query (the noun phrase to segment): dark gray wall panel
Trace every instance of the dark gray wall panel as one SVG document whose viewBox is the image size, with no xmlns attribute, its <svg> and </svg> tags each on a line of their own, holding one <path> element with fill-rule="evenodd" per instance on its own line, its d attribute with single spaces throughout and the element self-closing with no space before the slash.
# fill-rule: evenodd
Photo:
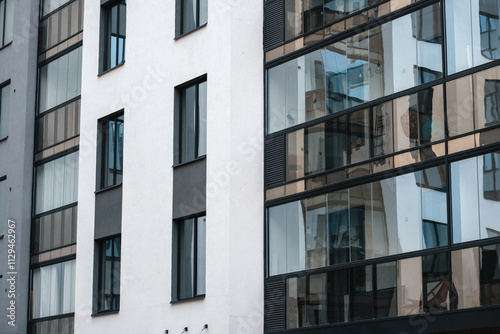
<svg viewBox="0 0 500 334">
<path fill-rule="evenodd" d="M 173 219 L 184 217 L 199 213 L 205 211 L 206 207 L 206 159 L 201 159 L 174 168 L 173 183 Z"/>
<path fill-rule="evenodd" d="M 99 239 L 121 233 L 122 203 L 122 185 L 96 193 L 95 201 L 95 226 L 94 235 L 95 239 Z"/>
</svg>

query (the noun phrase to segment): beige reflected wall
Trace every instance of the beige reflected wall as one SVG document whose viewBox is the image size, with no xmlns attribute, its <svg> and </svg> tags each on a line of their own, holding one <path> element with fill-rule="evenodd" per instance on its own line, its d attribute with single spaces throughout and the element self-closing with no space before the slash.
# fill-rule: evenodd
<svg viewBox="0 0 500 334">
<path fill-rule="evenodd" d="M 463 309 L 480 306 L 480 289 L 479 266 L 479 249 L 476 247 L 455 251 L 451 253 L 452 267 L 452 279 L 458 298 L 458 309 Z"/>
<path fill-rule="evenodd" d="M 414 258 L 406 259 L 398 261 L 398 273 L 397 282 L 398 304 L 398 316 L 418 314 L 422 313 L 422 262 L 421 257 L 416 257 Z"/>
</svg>

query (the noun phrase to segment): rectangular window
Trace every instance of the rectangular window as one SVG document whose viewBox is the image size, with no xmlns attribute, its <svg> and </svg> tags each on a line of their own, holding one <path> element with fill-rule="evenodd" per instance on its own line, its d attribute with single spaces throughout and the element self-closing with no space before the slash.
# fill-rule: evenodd
<svg viewBox="0 0 500 334">
<path fill-rule="evenodd" d="M 99 262 L 98 285 L 98 312 L 116 311 L 119 310 L 120 300 L 120 269 L 121 247 L 121 236 L 115 237 L 99 241 Z"/>
<path fill-rule="evenodd" d="M 207 0 L 180 0 L 180 6 L 181 16 L 180 23 L 178 19 L 178 25 L 180 29 L 178 29 L 178 35 L 186 34 L 207 23 Z"/>
<path fill-rule="evenodd" d="M 34 319 L 65 314 L 74 312 L 75 274 L 76 261 L 73 260 L 33 269 L 32 274 L 32 295 L 31 318 Z"/>
<path fill-rule="evenodd" d="M 10 101 L 10 81 L 9 83 L 0 88 L 0 141 L 8 136 L 9 119 Z"/>
<path fill-rule="evenodd" d="M 7 188 L 6 177 L 0 177 L 0 236 L 2 236 L 3 237 L 7 230 Z"/>
<path fill-rule="evenodd" d="M 177 274 L 177 285 L 174 289 L 173 300 L 180 300 L 198 297 L 203 297 L 205 293 L 205 273 L 206 269 L 205 264 L 205 254 L 206 222 L 206 217 L 202 216 L 181 220 L 175 222 L 177 249 L 177 259 L 176 257 L 177 266 L 176 270 Z"/>
<path fill-rule="evenodd" d="M 39 114 L 70 100 L 80 95 L 81 89 L 82 48 L 80 47 L 72 51 L 41 67 L 39 74 Z"/>
<path fill-rule="evenodd" d="M 112 186 L 122 184 L 123 168 L 123 154 L 124 132 L 124 117 L 123 112 L 120 113 L 100 121 L 101 139 L 102 144 L 101 159 L 100 163 L 101 167 L 100 182 L 99 189 L 103 189 Z"/>
<path fill-rule="evenodd" d="M 101 23 L 102 24 L 103 38 L 102 45 L 104 51 L 100 53 L 103 55 L 102 64 L 102 71 L 107 71 L 125 62 L 125 50 L 126 28 L 126 0 L 120 0 L 118 1 L 113 1 L 103 7 Z"/>
<path fill-rule="evenodd" d="M 180 105 L 178 118 L 179 128 L 179 151 L 178 162 L 181 163 L 189 162 L 206 154 L 206 130 L 207 108 L 207 84 L 206 77 L 203 81 L 186 87 L 179 88 Z"/>
<path fill-rule="evenodd" d="M 76 202 L 78 194 L 78 152 L 74 152 L 59 158 L 48 162 L 35 168 L 36 187 L 35 190 L 35 214 L 37 214 L 58 208 Z"/>
<path fill-rule="evenodd" d="M 0 0 L 0 48 L 6 45 L 12 41 L 13 37 L 13 30 L 14 8 L 14 0 Z"/>
<path fill-rule="evenodd" d="M 41 12 L 42 16 L 45 16 L 50 13 L 61 7 L 67 3 L 71 1 L 72 0 L 43 0 L 42 10 Z"/>
</svg>

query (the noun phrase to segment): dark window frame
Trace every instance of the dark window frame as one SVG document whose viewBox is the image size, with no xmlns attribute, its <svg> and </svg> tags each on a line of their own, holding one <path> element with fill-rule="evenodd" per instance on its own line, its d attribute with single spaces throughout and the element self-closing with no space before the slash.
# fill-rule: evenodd
<svg viewBox="0 0 500 334">
<path fill-rule="evenodd" d="M 10 85 L 11 83 L 10 79 L 0 84 L 0 130 L 1 130 L 2 110 L 1 105 L 2 107 L 2 95 L 3 89 L 10 89 Z M 9 128 L 9 124 L 7 124 L 7 131 L 4 137 L 2 134 L 0 131 L 0 141 L 2 141 L 8 138 Z M 8 121 L 10 117 L 10 103 L 7 111 L 8 115 L 6 116 L 8 117 L 7 120 Z M 9 93 L 9 102 L 11 98 L 10 90 Z"/>
<path fill-rule="evenodd" d="M 126 45 L 126 0 L 101 0 L 100 37 L 100 49 L 99 74 L 103 74 L 111 70 L 124 64 L 125 63 Z M 111 11 L 116 7 L 118 7 L 117 12 L 116 27 L 117 35 L 114 65 L 111 61 L 112 54 L 111 53 L 111 49 L 110 40 L 113 34 L 111 24 Z M 125 18 L 123 19 L 124 33 L 123 37 L 120 34 L 120 7 L 121 5 L 125 6 Z M 120 52 L 119 43 L 120 39 L 123 39 L 122 55 L 121 60 L 119 56 Z"/>
<path fill-rule="evenodd" d="M 121 147 L 121 162 L 122 164 L 121 169 L 116 168 L 116 163 L 119 156 L 118 149 L 117 151 L 118 143 L 119 131 L 117 131 L 117 124 L 121 123 L 124 127 L 124 109 L 98 120 L 98 134 L 97 167 L 96 191 L 104 190 L 110 188 L 121 185 L 122 184 L 123 170 L 123 160 L 124 138 L 124 130 Z M 115 129 L 113 139 L 113 159 L 115 166 L 112 173 L 113 179 L 111 184 L 106 184 L 105 175 L 106 174 L 105 169 L 107 165 L 104 161 L 109 161 L 109 145 L 107 145 L 109 136 L 109 123 L 115 123 Z M 116 178 L 119 173 L 121 176 L 119 182 Z"/>
<path fill-rule="evenodd" d="M 174 220 L 172 232 L 173 237 L 172 246 L 172 289 L 171 304 L 193 300 L 204 299 L 206 291 L 206 282 L 202 292 L 204 293 L 199 293 L 200 289 L 198 285 L 198 250 L 199 246 L 198 231 L 198 219 L 202 218 L 205 219 L 205 230 L 206 228 L 206 213 L 204 212 L 198 214 Z M 180 258 L 181 254 L 180 226 L 189 220 L 194 220 L 193 229 L 193 254 L 192 263 L 193 272 L 192 274 L 193 292 L 191 296 L 181 297 L 181 265 L 182 259 Z M 206 261 L 205 264 L 205 270 L 204 274 L 206 280 Z M 206 231 L 205 233 L 205 252 L 206 250 Z M 206 252 L 205 254 L 205 262 L 206 260 Z"/>
<path fill-rule="evenodd" d="M 13 39 L 13 27 L 11 27 L 12 31 L 12 36 L 10 36 L 9 40 L 6 41 L 6 25 L 8 24 L 7 13 L 7 3 L 12 1 L 14 0 L 0 0 L 0 8 L 4 7 L 3 8 L 3 17 L 0 18 L 0 49 L 6 46 L 11 44 Z M 14 13 L 14 8 L 12 8 L 12 16 Z M 15 4 L 11 4 L 12 7 Z M 12 20 L 13 23 L 13 17 L 11 20 Z"/>
<path fill-rule="evenodd" d="M 205 148 L 205 152 L 200 154 L 199 150 L 200 134 L 200 94 L 199 96 L 200 91 L 199 86 L 204 83 L 207 84 L 207 76 L 206 74 L 176 87 L 175 88 L 175 103 L 174 142 L 175 146 L 174 153 L 174 166 L 192 162 L 205 157 L 206 155 L 206 145 Z M 195 95 L 196 101 L 194 101 L 195 109 L 195 115 L 194 126 L 195 126 L 193 143 L 194 143 L 194 157 L 187 157 L 183 158 L 183 139 L 182 139 L 185 129 L 182 120 L 185 112 L 183 105 L 186 90 L 195 86 L 196 91 Z M 205 127 L 205 143 L 206 141 L 206 125 Z M 205 109 L 205 116 L 207 112 Z"/>
<path fill-rule="evenodd" d="M 197 30 L 202 27 L 206 26 L 208 22 L 208 0 L 196 0 L 196 9 L 195 7 L 196 15 L 193 29 L 185 30 L 184 27 L 184 16 L 186 9 L 185 2 L 191 0 L 176 0 L 176 20 L 175 39 L 179 38 L 192 32 Z M 200 22 L 200 10 L 202 1 L 206 2 L 205 7 L 207 11 L 206 16 L 206 22 Z"/>
<path fill-rule="evenodd" d="M 98 314 L 114 312 L 118 312 L 120 307 L 120 294 L 118 293 L 117 295 L 113 293 L 114 287 L 113 285 L 116 278 L 114 277 L 115 269 L 115 263 L 119 261 L 118 265 L 121 266 L 121 234 L 112 237 L 100 239 L 96 241 L 97 245 L 99 258 L 98 263 L 97 285 L 98 287 L 96 305 L 96 309 Z M 104 290 L 103 286 L 106 274 L 104 260 L 109 257 L 111 258 L 110 283 L 110 293 L 103 297 L 101 291 Z M 109 295 L 110 295 L 114 305 L 104 309 L 104 298 Z M 106 242 L 111 241 L 111 256 L 106 256 Z M 115 257 L 115 245 L 117 240 L 119 240 L 118 248 L 119 255 Z M 118 282 L 120 282 L 121 268 L 119 268 L 118 278 Z"/>
</svg>

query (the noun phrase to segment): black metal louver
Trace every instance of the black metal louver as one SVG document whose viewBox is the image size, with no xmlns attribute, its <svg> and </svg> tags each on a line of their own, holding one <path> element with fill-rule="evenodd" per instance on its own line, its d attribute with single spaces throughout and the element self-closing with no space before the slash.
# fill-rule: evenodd
<svg viewBox="0 0 500 334">
<path fill-rule="evenodd" d="M 284 329 L 285 321 L 285 283 L 282 281 L 278 281 L 276 282 L 270 282 L 265 284 L 265 330 L 271 330 Z"/>
<path fill-rule="evenodd" d="M 264 34 L 264 48 L 268 49 L 278 45 L 282 43 L 284 38 L 284 4 L 282 0 L 267 2 L 264 8 L 265 13 L 264 14 L 265 25 Z"/>
<path fill-rule="evenodd" d="M 285 136 L 281 135 L 265 142 L 265 187 L 283 184 L 285 176 L 284 170 L 285 166 Z"/>
</svg>

